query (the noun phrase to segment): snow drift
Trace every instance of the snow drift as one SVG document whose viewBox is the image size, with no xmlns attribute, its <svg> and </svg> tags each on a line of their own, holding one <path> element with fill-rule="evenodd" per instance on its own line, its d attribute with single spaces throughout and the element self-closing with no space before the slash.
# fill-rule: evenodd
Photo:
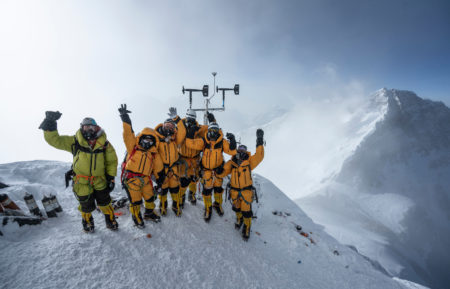
<svg viewBox="0 0 450 289">
<path fill-rule="evenodd" d="M 0 165 L 0 181 L 6 182 L 11 186 L 2 190 L 21 207 L 26 208 L 22 197 L 25 191 L 32 193 L 39 201 L 45 194 L 56 193 L 64 211 L 56 218 L 48 219 L 42 225 L 18 227 L 15 223 L 0 227 L 4 235 L 0 237 L 0 253 L 2 257 L 0 264 L 0 283 L 3 288 L 205 288 L 417 288 L 415 284 L 390 277 L 376 268 L 373 263 L 350 248 L 339 243 L 311 221 L 299 208 L 269 181 L 259 176 L 255 176 L 256 185 L 259 189 L 260 203 L 253 208 L 256 213 L 249 242 L 243 242 L 233 225 L 234 217 L 229 203 L 224 204 L 225 216 L 221 218 L 214 214 L 210 223 L 206 224 L 201 218 L 203 206 L 187 204 L 182 217 L 177 219 L 171 212 L 158 224 L 148 223 L 144 231 L 134 228 L 126 208 L 120 210 L 123 215 L 118 217 L 119 232 L 111 232 L 105 228 L 103 216 L 95 211 L 96 231 L 93 235 L 81 232 L 81 221 L 76 201 L 70 189 L 64 189 L 63 175 L 71 164 L 51 161 L 35 161 Z M 309 237 L 301 236 L 295 226 L 300 224 Z M 113 195 L 124 195 L 117 188 Z"/>
<path fill-rule="evenodd" d="M 312 195 L 299 199 L 297 203 L 317 222 L 325 226 L 326 231 L 343 243 L 355 245 L 362 253 L 379 262 L 390 274 L 437 288 L 446 288 L 450 282 L 448 271 L 450 267 L 450 255 L 449 251 L 450 235 L 450 109 L 442 103 L 421 99 L 412 92 L 382 89 L 372 97 L 372 102 L 381 105 L 376 111 L 384 111 L 383 115 L 372 129 L 368 130 L 364 139 L 346 159 L 338 173 L 330 178 L 325 186 Z"/>
</svg>

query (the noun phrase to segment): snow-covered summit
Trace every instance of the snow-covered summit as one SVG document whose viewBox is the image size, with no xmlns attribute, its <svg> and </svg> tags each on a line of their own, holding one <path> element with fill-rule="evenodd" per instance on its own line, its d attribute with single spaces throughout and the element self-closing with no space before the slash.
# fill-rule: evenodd
<svg viewBox="0 0 450 289">
<path fill-rule="evenodd" d="M 343 243 L 355 245 L 362 253 L 378 261 L 390 274 L 437 288 L 444 288 L 450 284 L 449 276 L 447 272 L 450 267 L 450 254 L 447 247 L 450 242 L 450 146 L 450 109 L 440 102 L 422 99 L 412 92 L 408 91 L 381 89 L 371 98 L 372 103 L 386 108 L 385 113 L 342 165 L 341 169 L 324 187 L 308 197 L 299 200 L 298 204 L 317 222 L 324 225 L 327 231 Z"/>
<path fill-rule="evenodd" d="M 233 226 L 234 217 L 228 202 L 224 208 L 226 213 L 223 219 L 214 214 L 210 223 L 206 224 L 201 217 L 203 205 L 192 206 L 187 204 L 182 217 L 178 218 L 171 214 L 164 218 L 160 224 L 149 223 L 144 230 L 135 229 L 126 208 L 120 209 L 118 219 L 120 226 L 118 233 L 105 229 L 101 213 L 94 213 L 97 231 L 93 234 L 82 233 L 79 213 L 76 208 L 77 203 L 70 190 L 64 188 L 63 174 L 71 164 L 56 162 L 36 161 L 0 165 L 0 180 L 12 186 L 1 190 L 9 195 L 20 207 L 26 208 L 22 198 L 26 190 L 38 199 L 49 192 L 56 193 L 64 211 L 56 218 L 46 220 L 42 225 L 18 227 L 15 223 L 0 227 L 4 235 L 0 237 L 0 253 L 2 257 L 0 264 L 0 283 L 3 288 L 239 288 L 420 288 L 406 281 L 392 278 L 381 271 L 371 262 L 350 248 L 339 243 L 311 221 L 300 209 L 269 181 L 259 176 L 255 177 L 260 203 L 253 208 L 256 213 L 249 242 L 244 242 Z M 308 237 L 300 235 L 295 226 L 300 225 Z M 117 188 L 113 195 L 124 195 Z"/>
</svg>

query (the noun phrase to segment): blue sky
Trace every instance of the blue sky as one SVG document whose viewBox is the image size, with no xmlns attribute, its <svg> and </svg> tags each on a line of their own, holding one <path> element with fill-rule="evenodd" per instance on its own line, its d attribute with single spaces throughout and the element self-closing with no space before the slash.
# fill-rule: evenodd
<svg viewBox="0 0 450 289">
<path fill-rule="evenodd" d="M 450 5 L 448 1 L 330 1 L 201 1 L 197 0 L 171 1 L 73 1 L 45 0 L 41 1 L 3 0 L 0 4 L 0 93 L 5 110 L 0 116 L 2 123 L 12 124 L 1 129 L 2 134 L 17 139 L 19 144 L 2 143 L 0 147 L 0 162 L 40 158 L 68 160 L 65 152 L 57 153 L 42 141 L 42 133 L 36 129 L 46 110 L 59 110 L 64 113 L 60 126 L 64 133 L 73 133 L 84 116 L 93 116 L 108 127 L 109 136 L 117 143 L 121 143 L 120 122 L 117 116 L 117 105 L 126 102 L 133 108 L 133 118 L 139 126 L 154 126 L 165 118 L 167 106 L 177 106 L 180 111 L 184 111 L 188 100 L 181 95 L 181 86 L 200 87 L 204 84 L 212 84 L 211 71 L 218 71 L 218 85 L 231 87 L 236 83 L 242 84 L 240 97 L 230 96 L 228 106 L 238 121 L 246 114 L 254 116 L 266 113 L 275 106 L 288 108 L 299 99 L 357 95 L 365 96 L 382 87 L 412 90 L 422 97 L 443 101 L 450 106 Z M 36 146 L 36 151 L 27 150 L 27 141 L 23 141 L 23 130 Z"/>
</svg>

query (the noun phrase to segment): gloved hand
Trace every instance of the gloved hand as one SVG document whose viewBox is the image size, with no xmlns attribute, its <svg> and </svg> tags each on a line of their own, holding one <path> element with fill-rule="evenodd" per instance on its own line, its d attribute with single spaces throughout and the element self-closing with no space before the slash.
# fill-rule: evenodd
<svg viewBox="0 0 450 289">
<path fill-rule="evenodd" d="M 106 174 L 107 188 L 109 193 L 113 191 L 115 186 L 115 177 L 113 176 L 109 176 L 111 175 Z"/>
<path fill-rule="evenodd" d="M 177 109 L 174 107 L 170 107 L 169 110 L 169 114 L 168 112 L 169 117 L 173 119 L 177 117 Z"/>
<path fill-rule="evenodd" d="M 207 118 L 209 123 L 214 122 L 216 122 L 215 118 L 213 114 L 208 112 L 207 114 Z"/>
<path fill-rule="evenodd" d="M 58 111 L 54 112 L 55 111 L 46 111 L 46 117 L 42 123 L 40 124 L 39 129 L 41 129 L 45 131 L 53 131 L 57 130 L 57 125 L 56 120 L 58 120 L 61 116 L 63 114 Z"/>
<path fill-rule="evenodd" d="M 226 136 L 227 139 L 229 140 L 230 146 L 229 145 L 230 150 L 235 150 L 237 145 L 236 142 L 234 134 L 231 133 L 227 133 Z"/>
<path fill-rule="evenodd" d="M 128 110 L 127 109 L 127 105 L 125 104 L 121 104 L 121 106 L 118 110 L 120 114 L 120 116 L 123 122 L 127 123 L 131 125 L 131 120 L 128 114 L 132 112 Z"/>
<path fill-rule="evenodd" d="M 215 173 L 218 175 L 222 174 L 224 171 L 223 165 L 220 166 L 214 169 Z"/>
<path fill-rule="evenodd" d="M 46 111 L 46 119 L 50 120 L 55 121 L 59 119 L 61 116 L 63 114 L 58 111 L 55 112 L 51 111 Z"/>
<path fill-rule="evenodd" d="M 263 145 L 264 143 L 264 138 L 263 140 L 264 132 L 262 129 L 257 129 L 256 134 L 257 135 L 256 146 Z"/>
</svg>

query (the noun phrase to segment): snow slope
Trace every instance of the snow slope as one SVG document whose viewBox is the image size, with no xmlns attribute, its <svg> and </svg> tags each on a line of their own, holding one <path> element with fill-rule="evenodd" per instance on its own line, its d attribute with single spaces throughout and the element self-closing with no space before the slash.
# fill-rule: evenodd
<svg viewBox="0 0 450 289">
<path fill-rule="evenodd" d="M 381 264 L 390 274 L 436 288 L 447 288 L 450 283 L 448 272 L 450 265 L 450 190 L 450 110 L 442 103 L 421 99 L 412 92 L 382 89 L 373 96 L 374 99 L 384 99 L 387 106 L 385 113 L 356 149 L 345 161 L 341 169 L 324 187 L 308 197 L 299 199 L 297 203 L 318 223 L 325 226 L 325 230 L 341 242 L 356 246 L 360 252 Z"/>
<path fill-rule="evenodd" d="M 15 223 L 0 227 L 4 235 L 0 237 L 0 283 L 3 288 L 238 288 L 417 288 L 415 284 L 392 278 L 376 269 L 373 263 L 328 235 L 308 217 L 289 199 L 269 181 L 259 176 L 255 177 L 260 193 L 260 203 L 254 208 L 257 216 L 249 242 L 244 242 L 233 226 L 234 219 L 229 203 L 225 205 L 225 216 L 221 219 L 215 214 L 208 225 L 201 219 L 203 204 L 195 206 L 187 204 L 182 217 L 177 219 L 171 212 L 158 224 L 148 223 L 144 231 L 135 228 L 126 209 L 120 210 L 125 214 L 118 218 L 120 226 L 118 233 L 106 230 L 101 213 L 95 212 L 96 230 L 94 234 L 82 234 L 80 216 L 76 208 L 77 202 L 69 189 L 64 189 L 63 176 L 71 164 L 48 161 L 33 161 L 0 165 L 0 180 L 12 186 L 0 191 L 7 194 L 21 207 L 26 208 L 22 198 L 25 190 L 31 193 L 39 200 L 46 193 L 56 193 L 64 211 L 58 218 L 46 220 L 42 225 L 18 227 Z M 313 239 L 315 244 L 298 233 L 294 227 L 299 223 Z M 283 211 L 281 215 L 273 215 L 274 210 Z M 117 188 L 113 195 L 124 195 Z"/>
</svg>

